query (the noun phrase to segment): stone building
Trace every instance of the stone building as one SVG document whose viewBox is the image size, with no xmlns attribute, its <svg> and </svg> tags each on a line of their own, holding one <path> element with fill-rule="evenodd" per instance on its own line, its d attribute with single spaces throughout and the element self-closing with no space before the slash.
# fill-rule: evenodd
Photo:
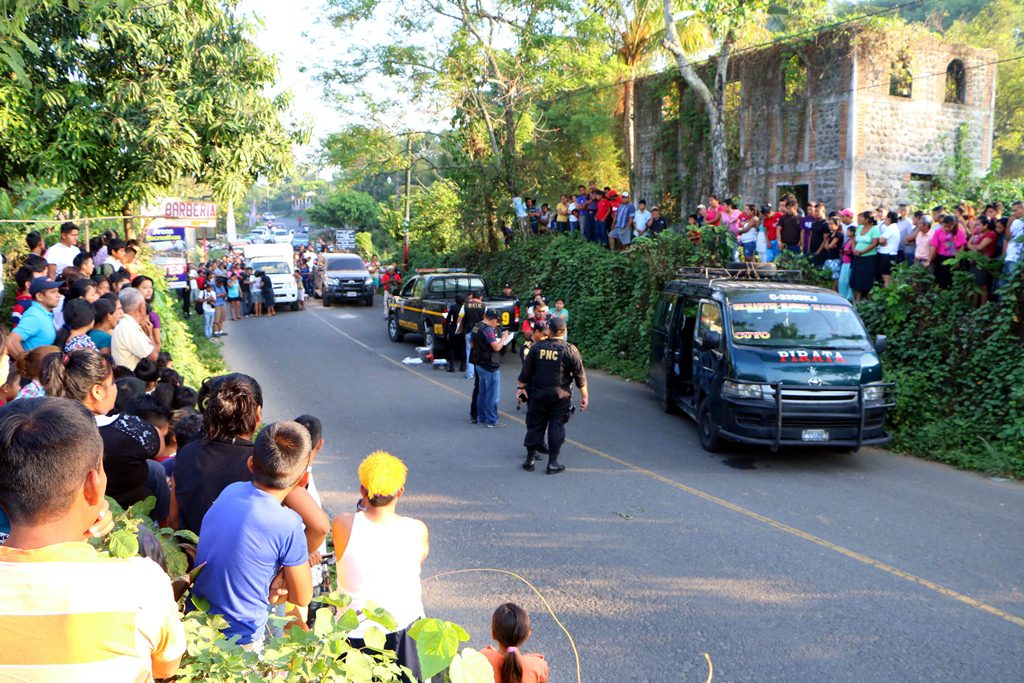
<svg viewBox="0 0 1024 683">
<path fill-rule="evenodd" d="M 870 208 L 912 199 L 917 189 L 926 189 L 944 159 L 953 153 L 958 138 L 978 173 L 988 170 L 992 160 L 993 113 L 996 82 L 995 51 L 946 43 L 928 31 L 892 34 L 861 26 L 819 34 L 812 40 L 737 53 L 731 61 L 727 103 L 729 122 L 730 190 L 746 203 L 775 203 L 785 192 L 793 192 L 803 201 L 824 201 L 828 207 Z M 678 216 L 680 207 L 690 210 L 710 192 L 707 145 L 707 117 L 701 104 L 677 75 L 669 73 L 646 78 L 637 83 L 637 153 L 635 195 L 660 203 Z"/>
</svg>

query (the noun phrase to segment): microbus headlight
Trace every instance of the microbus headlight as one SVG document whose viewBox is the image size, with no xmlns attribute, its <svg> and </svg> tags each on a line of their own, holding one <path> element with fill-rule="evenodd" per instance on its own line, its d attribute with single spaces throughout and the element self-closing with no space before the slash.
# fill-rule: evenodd
<svg viewBox="0 0 1024 683">
<path fill-rule="evenodd" d="M 863 396 L 865 402 L 882 402 L 884 399 L 884 387 L 879 385 L 868 385 L 863 388 Z"/>
<path fill-rule="evenodd" d="M 727 380 L 723 383 L 722 392 L 723 396 L 742 399 L 752 399 L 757 400 L 763 398 L 763 385 L 737 382 Z"/>
</svg>

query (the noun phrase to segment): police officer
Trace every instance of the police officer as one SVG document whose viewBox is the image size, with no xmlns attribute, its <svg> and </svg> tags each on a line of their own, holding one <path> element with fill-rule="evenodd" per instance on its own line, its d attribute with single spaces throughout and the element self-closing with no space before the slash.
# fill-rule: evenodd
<svg viewBox="0 0 1024 683">
<path fill-rule="evenodd" d="M 527 420 L 527 432 L 524 442 L 528 455 L 522 466 L 527 471 L 534 471 L 537 452 L 543 445 L 546 431 L 550 454 L 546 474 L 556 474 L 565 470 L 565 466 L 557 462 L 560 450 L 565 438 L 565 423 L 568 418 L 571 401 L 571 387 L 574 382 L 581 392 L 580 409 L 586 410 L 589 402 L 587 381 L 581 357 L 576 347 L 565 341 L 565 321 L 559 317 L 548 321 L 549 338 L 534 344 L 524 359 L 523 367 L 518 379 L 517 399 L 529 401 Z"/>
</svg>

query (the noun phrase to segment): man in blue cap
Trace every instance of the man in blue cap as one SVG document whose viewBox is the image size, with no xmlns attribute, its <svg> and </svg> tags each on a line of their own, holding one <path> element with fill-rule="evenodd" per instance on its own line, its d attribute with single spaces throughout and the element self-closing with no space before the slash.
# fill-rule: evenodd
<svg viewBox="0 0 1024 683">
<path fill-rule="evenodd" d="M 32 304 L 22 315 L 18 325 L 9 335 L 7 345 L 9 354 L 14 358 L 39 346 L 52 345 L 56 337 L 56 331 L 53 319 L 53 311 L 60 303 L 59 283 L 44 277 L 33 279 L 28 292 L 32 298 Z"/>
</svg>

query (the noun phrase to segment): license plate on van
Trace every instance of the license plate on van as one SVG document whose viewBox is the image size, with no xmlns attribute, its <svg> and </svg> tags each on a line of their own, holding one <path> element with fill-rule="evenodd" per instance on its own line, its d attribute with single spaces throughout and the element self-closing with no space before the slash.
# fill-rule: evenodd
<svg viewBox="0 0 1024 683">
<path fill-rule="evenodd" d="M 358 293 L 356 292 L 345 292 L 345 296 L 348 297 L 353 297 L 357 296 Z"/>
<path fill-rule="evenodd" d="M 806 442 L 823 442 L 829 440 L 829 434 L 828 430 L 820 429 L 804 429 L 802 432 L 802 440 Z"/>
</svg>

